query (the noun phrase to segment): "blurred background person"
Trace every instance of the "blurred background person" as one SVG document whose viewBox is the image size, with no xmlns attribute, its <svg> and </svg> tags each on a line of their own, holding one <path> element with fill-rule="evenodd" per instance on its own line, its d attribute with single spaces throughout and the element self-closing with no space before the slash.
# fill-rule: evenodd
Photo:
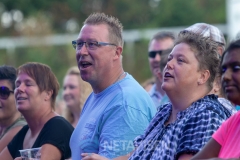
<svg viewBox="0 0 240 160">
<path fill-rule="evenodd" d="M 64 78 L 63 85 L 63 99 L 66 105 L 64 116 L 73 126 L 73 127 L 77 127 L 76 126 L 80 117 L 81 112 L 84 104 L 87 98 L 92 91 L 91 85 L 88 83 L 82 80 L 82 79 L 80 76 L 80 72 L 77 66 L 73 66 L 75 67 L 71 67 L 67 72 Z"/>
<path fill-rule="evenodd" d="M 65 118 L 66 118 L 65 114 L 66 110 L 66 106 L 61 94 L 59 94 L 56 99 L 55 106 L 54 108 L 56 113 L 59 114 L 59 115 L 64 117 Z"/>
<path fill-rule="evenodd" d="M 162 52 L 161 56 L 160 67 L 159 65 L 160 70 L 158 74 L 158 78 L 163 80 L 164 74 L 163 76 L 164 70 L 164 69 L 168 61 L 168 57 L 172 50 L 173 49 L 168 49 L 163 51 Z M 158 105 L 157 109 L 161 108 L 163 105 L 169 102 L 169 98 L 168 98 L 167 94 L 164 94 L 160 101 L 159 105 Z"/>
<path fill-rule="evenodd" d="M 154 77 L 152 77 L 146 80 L 141 84 L 144 89 L 148 92 L 150 91 L 155 82 L 155 81 Z"/>
<path fill-rule="evenodd" d="M 205 23 L 196 23 L 183 30 L 183 32 L 186 31 L 194 32 L 195 33 L 205 37 L 208 37 L 213 41 L 217 43 L 217 52 L 219 55 L 219 57 L 220 59 L 225 49 L 226 43 L 223 33 L 216 27 L 212 25 Z M 236 109 L 231 103 L 229 100 L 227 100 L 221 87 L 221 78 L 220 73 L 218 73 L 214 81 L 213 88 L 210 92 L 209 94 L 214 94 L 218 96 L 218 99 L 220 103 L 224 106 L 232 113 L 236 113 L 237 110 Z"/>
<path fill-rule="evenodd" d="M 59 84 L 55 76 L 49 66 L 39 63 L 30 62 L 18 67 L 17 72 L 17 78 L 15 83 L 16 87 L 14 93 L 15 96 L 17 109 L 22 113 L 28 124 L 22 128 L 4 150 L 0 154 L 0 159 L 8 160 L 12 160 L 17 157 L 20 157 L 20 153 L 19 150 L 32 148 L 36 148 L 41 147 L 41 159 L 50 159 L 63 160 L 71 157 L 71 151 L 69 145 L 70 137 L 74 129 L 70 123 L 60 116 L 54 112 L 54 108 L 56 97 L 58 93 L 59 88 Z"/>
<path fill-rule="evenodd" d="M 16 76 L 16 70 L 15 68 L 11 66 L 3 65 L 4 66 L 0 66 L 0 152 L 5 148 L 19 130 L 25 125 L 26 125 L 26 121 L 25 120 L 21 114 L 17 109 L 15 103 L 14 93 Z"/>
<path fill-rule="evenodd" d="M 238 158 L 239 160 L 240 154 L 240 135 L 239 137 L 240 129 L 240 112 L 238 112 L 231 117 L 221 125 L 219 129 L 215 132 L 210 140 L 204 147 L 197 155 L 192 158 L 195 159 L 204 159 L 218 157 L 223 159 L 230 158 Z M 231 43 L 224 53 L 222 58 L 221 65 L 221 84 L 226 96 L 233 104 L 240 105 L 240 39 Z"/>
<path fill-rule="evenodd" d="M 148 48 L 148 57 L 151 73 L 155 80 L 155 82 L 152 87 L 149 93 L 156 107 L 158 107 L 162 98 L 165 94 L 161 87 L 162 83 L 162 79 L 159 79 L 158 74 L 160 67 L 159 67 L 161 59 L 161 54 L 163 50 L 171 49 L 173 47 L 175 38 L 174 34 L 172 32 L 168 32 L 164 31 L 163 32 L 159 32 L 155 34 L 151 40 L 150 40 Z"/>
</svg>

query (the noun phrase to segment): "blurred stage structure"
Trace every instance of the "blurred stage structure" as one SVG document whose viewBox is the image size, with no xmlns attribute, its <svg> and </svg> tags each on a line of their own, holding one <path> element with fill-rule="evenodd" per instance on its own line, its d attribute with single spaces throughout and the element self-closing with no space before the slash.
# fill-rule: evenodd
<svg viewBox="0 0 240 160">
<path fill-rule="evenodd" d="M 15 49 L 21 47 L 42 46 L 47 46 L 64 45 L 71 44 L 71 41 L 76 39 L 78 35 L 78 33 L 76 34 L 63 34 L 53 35 L 42 37 L 15 37 L 10 37 L 0 38 L 0 49 L 6 49 L 8 53 L 9 52 L 14 52 Z M 180 31 L 188 27 L 189 26 L 183 26 L 181 27 L 175 27 L 159 28 L 153 29 L 133 30 L 127 30 L 123 31 L 123 37 L 126 45 L 129 44 L 133 43 L 141 39 L 149 39 L 156 33 L 160 31 L 169 31 L 173 32 L 177 35 Z M 227 26 L 223 24 L 213 24 L 217 27 L 225 34 L 223 35 L 227 35 Z"/>
</svg>

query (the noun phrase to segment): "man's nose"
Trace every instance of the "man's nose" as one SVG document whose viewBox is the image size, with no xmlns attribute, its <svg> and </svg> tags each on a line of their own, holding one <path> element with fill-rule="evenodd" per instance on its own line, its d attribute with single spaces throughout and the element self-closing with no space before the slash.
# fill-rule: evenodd
<svg viewBox="0 0 240 160">
<path fill-rule="evenodd" d="M 159 53 L 157 53 L 154 59 L 157 61 L 160 61 L 161 59 L 161 57 Z"/>
<path fill-rule="evenodd" d="M 80 56 L 88 55 L 88 50 L 85 42 L 82 47 L 80 49 L 76 50 L 77 58 L 80 58 Z"/>
</svg>

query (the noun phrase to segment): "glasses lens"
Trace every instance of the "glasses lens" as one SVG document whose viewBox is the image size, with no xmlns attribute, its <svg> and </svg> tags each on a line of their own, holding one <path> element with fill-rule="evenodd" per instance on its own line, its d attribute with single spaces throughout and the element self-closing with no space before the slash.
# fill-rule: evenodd
<svg viewBox="0 0 240 160">
<path fill-rule="evenodd" d="M 98 45 L 98 43 L 93 41 L 88 41 L 90 42 L 86 42 L 88 48 L 92 50 L 96 49 Z"/>
<path fill-rule="evenodd" d="M 151 58 L 155 58 L 156 57 L 156 53 L 157 54 L 161 55 L 162 51 L 161 50 L 159 51 L 150 51 L 149 54 L 150 59 Z"/>
<path fill-rule="evenodd" d="M 76 41 L 72 41 L 73 48 L 76 49 Z"/>
<path fill-rule="evenodd" d="M 3 99 L 7 99 L 8 98 L 10 94 L 10 90 L 6 87 L 5 86 L 1 86 L 0 89 L 0 98 Z"/>
</svg>

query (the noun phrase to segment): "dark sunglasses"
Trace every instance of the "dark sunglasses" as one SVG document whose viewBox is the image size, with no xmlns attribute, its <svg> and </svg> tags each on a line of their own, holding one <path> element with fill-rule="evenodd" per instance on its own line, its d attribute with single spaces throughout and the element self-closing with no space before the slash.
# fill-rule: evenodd
<svg viewBox="0 0 240 160">
<path fill-rule="evenodd" d="M 10 93 L 15 93 L 8 88 L 4 86 L 1 86 L 0 89 L 0 98 L 5 100 L 6 99 L 9 97 Z"/>
<path fill-rule="evenodd" d="M 162 52 L 162 50 L 158 50 L 160 51 L 150 51 L 148 54 L 149 57 L 151 58 L 155 58 L 157 53 L 158 54 L 161 56 Z"/>
</svg>

